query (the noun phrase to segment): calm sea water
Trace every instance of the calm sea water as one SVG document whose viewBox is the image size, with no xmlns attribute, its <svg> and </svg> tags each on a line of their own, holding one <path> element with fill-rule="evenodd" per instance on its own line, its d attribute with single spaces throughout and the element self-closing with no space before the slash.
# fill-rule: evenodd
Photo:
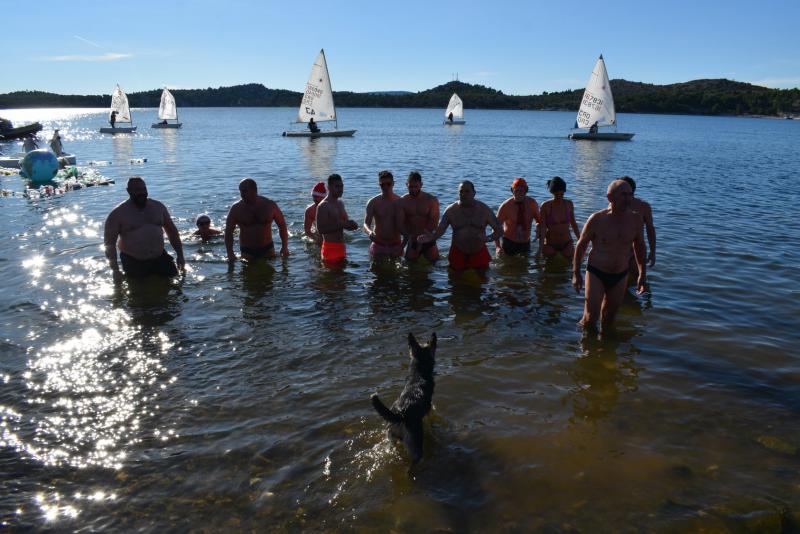
<svg viewBox="0 0 800 534">
<path fill-rule="evenodd" d="M 117 185 L 79 190 L 51 199 L 0 198 L 3 219 L 0 258 L 0 524 L 5 528 L 118 531 L 142 530 L 435 531 L 768 529 L 800 524 L 800 298 L 799 121 L 644 115 L 620 115 L 621 130 L 637 132 L 629 143 L 576 143 L 566 139 L 574 113 L 467 110 L 466 127 L 443 127 L 441 110 L 341 109 L 340 126 L 359 129 L 354 139 L 282 139 L 294 109 L 182 109 L 182 131 L 151 130 L 156 110 L 133 110 L 139 134 L 111 137 L 96 133 L 107 113 L 96 110 L 4 110 L 13 121 L 43 120 L 46 137 L 57 126 L 80 164 L 96 159 L 113 163 L 99 169 Z M 622 173 L 637 179 L 637 195 L 653 204 L 659 254 L 646 296 L 626 298 L 615 334 L 601 339 L 583 334 L 577 326 L 583 299 L 572 290 L 566 263 L 496 260 L 485 282 L 450 278 L 444 261 L 431 268 L 370 264 L 364 234 L 349 236 L 350 262 L 342 272 L 322 268 L 317 251 L 302 240 L 302 215 L 312 184 L 334 171 L 344 176 L 346 209 L 360 221 L 368 198 L 378 193 L 376 172 L 392 169 L 400 192 L 409 169 L 421 170 L 426 188 L 446 204 L 456 199 L 459 180 L 474 180 L 479 198 L 494 208 L 507 197 L 512 177 L 525 176 L 537 201 L 549 198 L 544 182 L 555 173 L 565 178 L 580 221 L 605 204 L 605 186 Z M 135 173 L 145 177 L 152 197 L 167 204 L 184 238 L 189 273 L 181 283 L 114 289 L 102 251 L 102 223 L 110 208 L 126 198 L 124 180 Z M 220 226 L 244 175 L 257 179 L 261 193 L 276 200 L 289 220 L 291 258 L 227 272 L 222 241 L 203 245 L 191 237 L 195 215 L 207 211 Z M 435 404 L 426 426 L 426 454 L 414 477 L 407 476 L 404 452 L 388 442 L 368 397 L 375 390 L 388 402 L 400 392 L 407 369 L 406 333 L 425 339 L 434 331 L 439 335 Z M 19 176 L 5 176 L 1 188 L 23 190 Z"/>
</svg>

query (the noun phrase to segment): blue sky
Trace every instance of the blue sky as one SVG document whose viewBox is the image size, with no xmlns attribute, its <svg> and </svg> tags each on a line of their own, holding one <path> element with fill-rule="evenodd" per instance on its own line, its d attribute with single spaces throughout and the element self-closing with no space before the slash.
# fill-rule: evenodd
<svg viewBox="0 0 800 534">
<path fill-rule="evenodd" d="M 318 49 L 325 48 L 335 91 L 423 90 L 451 80 L 456 72 L 462 81 L 487 85 L 509 94 L 531 94 L 583 87 L 598 55 L 603 52 L 610 77 L 660 84 L 680 82 L 700 78 L 727 78 L 781 88 L 800 87 L 800 0 L 751 2 L 673 1 L 539 2 L 370 1 L 288 2 L 132 0 L 124 2 L 72 0 L 26 2 L 2 0 L 0 10 L 7 37 L 1 63 L 0 92 L 33 89 L 69 94 L 109 94 L 117 82 L 129 93 L 158 87 L 201 88 L 255 82 L 270 87 L 302 91 Z"/>
</svg>

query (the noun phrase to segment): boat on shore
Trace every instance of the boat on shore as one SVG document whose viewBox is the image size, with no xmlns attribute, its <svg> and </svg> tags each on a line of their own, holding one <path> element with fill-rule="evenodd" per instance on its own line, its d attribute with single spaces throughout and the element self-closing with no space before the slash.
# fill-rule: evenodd
<svg viewBox="0 0 800 534">
<path fill-rule="evenodd" d="M 464 125 L 465 121 L 463 118 L 463 102 L 455 92 L 451 97 L 451 98 L 445 111 L 445 118 L 444 125 Z"/>
<path fill-rule="evenodd" d="M 616 141 L 629 140 L 636 134 L 616 132 L 617 125 L 615 107 L 609 79 L 602 53 L 596 63 L 587 84 L 575 122 L 574 129 L 585 129 L 586 131 L 571 133 L 568 137 L 573 140 L 579 140 Z M 614 126 L 614 132 L 598 132 L 599 128 L 609 127 Z"/>
<path fill-rule="evenodd" d="M 16 127 L 8 120 L 0 118 L 0 141 L 5 141 L 19 139 L 34 135 L 43 129 L 43 126 L 38 121 L 27 125 Z"/>
<path fill-rule="evenodd" d="M 165 87 L 162 92 L 158 115 L 160 122 L 151 124 L 151 128 L 172 129 L 182 128 L 182 124 L 178 121 L 178 117 L 176 103 L 174 97 L 169 90 Z"/>
<path fill-rule="evenodd" d="M 112 98 L 109 116 L 109 123 L 112 115 L 116 115 L 115 121 L 113 127 L 101 127 L 99 131 L 102 133 L 116 134 L 121 133 L 134 133 L 138 127 L 133 126 L 132 119 L 127 97 L 117 83 Z M 115 126 L 120 123 L 130 123 L 130 126 Z"/>
<path fill-rule="evenodd" d="M 357 130 L 338 130 L 338 125 L 329 74 L 324 49 L 320 52 L 313 65 L 299 109 L 295 124 L 308 124 L 313 120 L 314 124 L 333 122 L 335 127 L 331 130 L 312 129 L 300 130 L 288 130 L 281 133 L 285 137 L 306 137 L 310 138 L 329 137 L 348 137 L 353 135 Z"/>
</svg>

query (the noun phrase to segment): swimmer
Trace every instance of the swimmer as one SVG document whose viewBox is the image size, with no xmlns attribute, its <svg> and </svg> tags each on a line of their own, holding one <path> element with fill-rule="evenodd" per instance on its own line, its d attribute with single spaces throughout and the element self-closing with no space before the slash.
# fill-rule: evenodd
<svg viewBox="0 0 800 534">
<path fill-rule="evenodd" d="M 626 181 L 630 185 L 632 190 L 631 211 L 641 214 L 645 227 L 648 247 L 649 251 L 648 258 L 648 267 L 654 267 L 656 260 L 656 233 L 654 225 L 651 205 L 647 202 L 635 196 L 636 184 L 634 180 L 628 176 L 623 176 L 621 179 Z M 636 266 L 632 250 L 631 261 L 632 272 L 635 271 Z"/>
<path fill-rule="evenodd" d="M 645 291 L 646 276 L 642 230 L 643 224 L 641 215 L 630 210 L 632 191 L 628 183 L 620 179 L 612 182 L 606 191 L 610 206 L 591 215 L 584 226 L 576 247 L 573 263 L 573 285 L 576 292 L 580 292 L 584 285 L 581 269 L 583 258 L 588 246 L 592 245 L 587 264 L 585 279 L 585 304 L 583 316 L 579 323 L 585 328 L 594 329 L 599 318 L 605 326 L 613 322 L 626 290 L 630 249 L 633 246 L 639 270 L 637 289 L 639 294 Z"/>
<path fill-rule="evenodd" d="M 127 183 L 128 199 L 114 208 L 107 217 L 104 227 L 105 253 L 110 265 L 115 283 L 119 283 L 122 278 L 117 259 L 117 246 L 120 251 L 120 257 L 125 274 L 131 277 L 143 277 L 153 274 L 168 277 L 177 275 L 178 271 L 172 257 L 164 250 L 164 233 L 166 233 L 177 257 L 177 266 L 183 271 L 185 264 L 180 236 L 166 207 L 160 202 L 149 198 L 145 181 L 137 175 L 129 179 Z"/>
<path fill-rule="evenodd" d="M 485 244 L 499 239 L 502 235 L 503 227 L 491 209 L 482 202 L 475 200 L 475 188 L 471 181 L 465 180 L 459 186 L 459 200 L 447 207 L 435 232 L 422 234 L 418 237 L 418 241 L 422 244 L 434 242 L 443 235 L 450 225 L 453 229 L 451 247 L 448 256 L 450 268 L 459 271 L 469 269 L 484 270 L 488 269 L 491 258 Z M 493 231 L 490 235 L 485 235 L 485 229 L 489 225 Z"/>
<path fill-rule="evenodd" d="M 272 222 L 277 223 L 281 240 L 280 256 L 286 256 L 290 254 L 288 247 L 288 231 L 284 217 L 278 205 L 273 201 L 265 197 L 258 195 L 257 184 L 252 178 L 245 178 L 240 182 L 239 187 L 241 199 L 232 205 L 228 214 L 224 231 L 228 262 L 230 266 L 237 260 L 233 248 L 233 234 L 236 227 L 240 228 L 239 240 L 242 260 L 250 261 L 264 257 L 275 257 L 275 250 L 272 234 Z"/>
<path fill-rule="evenodd" d="M 223 232 L 212 227 L 212 222 L 210 218 L 207 214 L 201 214 L 196 219 L 196 225 L 198 229 L 195 231 L 193 235 L 198 236 L 204 241 L 219 235 Z"/>
<path fill-rule="evenodd" d="M 515 178 L 512 182 L 511 187 L 512 197 L 503 202 L 497 212 L 497 218 L 503 226 L 502 246 L 500 240 L 495 242 L 496 254 L 504 253 L 508 255 L 527 255 L 531 248 L 530 244 L 532 225 L 534 219 L 539 224 L 540 218 L 539 209 L 536 200 L 528 195 L 528 186 L 524 178 Z"/>
<path fill-rule="evenodd" d="M 346 257 L 346 252 L 343 230 L 353 231 L 358 229 L 358 224 L 348 217 L 343 203 L 340 199 L 344 190 L 342 177 L 335 173 L 328 176 L 328 194 L 317 206 L 317 229 L 323 239 L 321 251 L 322 261 L 329 264 L 338 263 L 343 263 Z"/>
<path fill-rule="evenodd" d="M 393 190 L 394 181 L 392 173 L 386 169 L 378 173 L 379 183 L 381 194 L 374 197 L 368 201 L 363 227 L 371 242 L 369 249 L 370 254 L 373 258 L 384 257 L 400 257 L 403 252 L 403 245 L 401 237 L 402 219 L 402 211 L 399 204 L 400 198 Z M 374 220 L 374 231 L 372 226 Z"/>
<path fill-rule="evenodd" d="M 572 201 L 563 197 L 566 190 L 566 183 L 562 178 L 555 176 L 547 182 L 548 190 L 552 193 L 554 198 L 546 201 L 541 205 L 539 248 L 536 255 L 543 254 L 549 258 L 559 252 L 567 261 L 572 259 L 574 251 L 571 229 L 577 239 L 581 235 L 574 214 L 574 207 Z"/>
<path fill-rule="evenodd" d="M 305 235 L 313 240 L 318 244 L 322 244 L 322 237 L 318 231 L 316 225 L 316 220 L 317 208 L 322 199 L 326 196 L 327 192 L 324 182 L 319 182 L 312 188 L 312 197 L 313 203 L 307 206 L 304 216 L 304 229 Z"/>
</svg>

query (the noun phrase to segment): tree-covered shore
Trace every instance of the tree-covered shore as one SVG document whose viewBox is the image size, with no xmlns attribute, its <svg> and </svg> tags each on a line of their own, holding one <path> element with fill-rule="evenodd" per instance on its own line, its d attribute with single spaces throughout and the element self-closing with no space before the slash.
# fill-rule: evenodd
<svg viewBox="0 0 800 534">
<path fill-rule="evenodd" d="M 667 85 L 656 85 L 617 79 L 611 81 L 617 111 L 625 113 L 649 113 L 703 115 L 735 115 L 800 116 L 800 89 L 774 89 L 723 79 L 705 79 Z M 453 92 L 458 92 L 468 109 L 577 110 L 584 90 L 578 89 L 524 96 L 509 95 L 489 87 L 454 81 L 420 92 L 375 92 L 369 93 L 333 92 L 338 107 L 439 108 L 444 108 Z M 278 89 L 270 89 L 260 84 L 247 84 L 229 87 L 172 90 L 179 107 L 293 107 L 298 105 L 302 93 Z M 110 95 L 62 95 L 37 91 L 19 91 L 0 95 L 0 109 L 35 108 L 106 108 L 110 106 Z M 155 107 L 159 105 L 161 89 L 128 94 L 131 107 Z"/>
</svg>

